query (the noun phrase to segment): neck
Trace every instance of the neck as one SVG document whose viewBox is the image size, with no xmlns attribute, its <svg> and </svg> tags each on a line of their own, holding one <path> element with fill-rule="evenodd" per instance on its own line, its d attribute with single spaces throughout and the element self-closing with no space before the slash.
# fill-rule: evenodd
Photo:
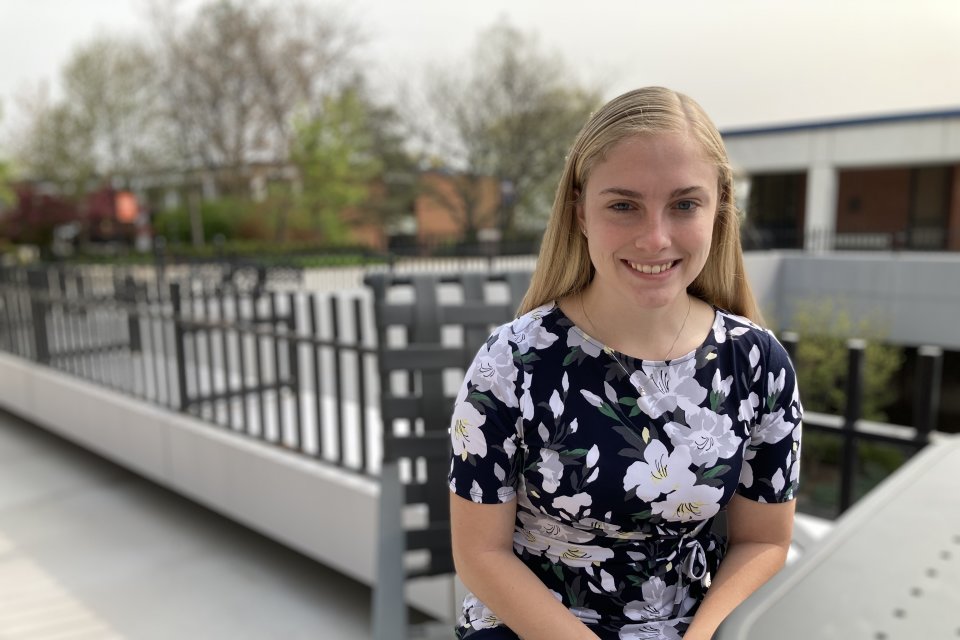
<svg viewBox="0 0 960 640">
<path fill-rule="evenodd" d="M 586 321 L 585 327 L 591 336 L 614 350 L 639 358 L 653 360 L 666 360 L 688 351 L 687 344 L 691 335 L 689 322 L 694 300 L 685 292 L 663 307 L 644 309 L 627 304 L 622 300 L 606 300 L 601 293 L 589 286 L 579 294 L 579 313 Z"/>
</svg>

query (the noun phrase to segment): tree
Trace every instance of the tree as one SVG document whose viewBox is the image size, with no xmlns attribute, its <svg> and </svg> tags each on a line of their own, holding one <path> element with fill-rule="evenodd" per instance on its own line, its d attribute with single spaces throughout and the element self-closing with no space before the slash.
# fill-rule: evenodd
<svg viewBox="0 0 960 640">
<path fill-rule="evenodd" d="M 342 215 L 344 211 L 369 200 L 371 182 L 381 171 L 382 167 L 375 150 L 371 122 L 371 111 L 357 88 L 350 88 L 339 95 L 326 98 L 321 109 L 311 118 L 297 123 L 290 160 L 298 168 L 301 184 L 300 203 L 304 207 L 313 227 L 320 232 L 321 238 L 327 242 L 338 243 L 345 240 L 346 232 Z"/>
<path fill-rule="evenodd" d="M 877 323 L 866 319 L 856 322 L 852 320 L 849 311 L 839 301 L 827 299 L 816 301 L 806 301 L 794 317 L 792 329 L 800 335 L 796 351 L 798 379 L 803 396 L 804 406 L 809 410 L 837 415 L 844 415 L 846 400 L 845 383 L 847 372 L 847 358 L 846 339 L 854 337 L 865 339 L 867 343 L 864 359 L 863 417 L 868 420 L 884 421 L 888 418 L 884 410 L 896 400 L 896 391 L 892 383 L 894 376 L 903 364 L 903 349 L 884 344 L 882 340 L 884 333 Z"/>
<path fill-rule="evenodd" d="M 499 23 L 486 30 L 479 37 L 470 63 L 435 72 L 428 86 L 427 127 L 421 128 L 421 138 L 427 151 L 459 174 L 455 179 L 457 198 L 446 198 L 437 193 L 429 194 L 461 220 L 467 240 L 474 240 L 478 228 L 482 181 L 492 177 L 500 184 L 506 197 L 501 201 L 497 226 L 506 238 L 514 234 L 521 219 L 542 219 L 548 212 L 566 152 L 576 133 L 600 100 L 599 92 L 576 85 L 560 58 L 541 52 L 533 35 L 525 34 L 505 23 Z"/>
<path fill-rule="evenodd" d="M 13 204 L 14 195 L 11 187 L 11 183 L 13 179 L 13 171 L 12 164 L 4 155 L 0 154 L 0 218 L 3 218 L 2 214 L 5 209 Z M 2 122 L 3 117 L 2 102 L 0 102 L 0 122 Z"/>
<path fill-rule="evenodd" d="M 160 115 L 156 106 L 159 90 L 156 80 L 156 66 L 149 51 L 136 40 L 104 36 L 95 39 L 75 51 L 63 72 L 63 84 L 65 100 L 81 127 L 88 131 L 92 141 L 91 153 L 96 172 L 106 178 L 117 178 L 127 183 L 132 176 L 163 164 L 165 155 L 162 148 Z"/>
<path fill-rule="evenodd" d="M 135 41 L 102 35 L 74 50 L 62 73 L 63 98 L 54 101 L 44 89 L 22 100 L 21 110 L 27 117 L 16 144 L 17 158 L 27 176 L 54 182 L 68 193 L 81 193 L 94 178 L 127 183 L 133 175 L 162 162 L 158 132 L 159 120 L 154 106 L 156 99 L 152 58 L 144 47 Z"/>
<path fill-rule="evenodd" d="M 192 20 L 184 24 L 164 2 L 153 5 L 155 21 L 159 26 L 161 57 L 165 83 L 166 113 L 174 129 L 183 165 L 211 170 L 228 169 L 220 175 L 221 187 L 233 192 L 242 187 L 238 180 L 243 169 L 254 162 L 285 163 L 295 136 L 299 135 L 294 122 L 311 119 L 328 96 L 338 94 L 345 83 L 357 73 L 353 59 L 357 30 L 343 18 L 304 4 L 282 4 L 273 6 L 233 0 L 217 0 L 203 5 Z"/>
</svg>

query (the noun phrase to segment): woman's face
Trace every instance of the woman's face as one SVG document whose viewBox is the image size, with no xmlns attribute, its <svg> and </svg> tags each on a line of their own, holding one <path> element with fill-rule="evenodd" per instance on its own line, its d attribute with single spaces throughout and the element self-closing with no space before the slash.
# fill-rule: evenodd
<svg viewBox="0 0 960 640">
<path fill-rule="evenodd" d="M 581 227 L 586 233 L 590 257 L 596 271 L 591 287 L 601 303 L 617 305 L 624 301 L 648 309 L 664 307 L 679 299 L 703 268 L 710 250 L 713 226 L 718 204 L 718 170 L 691 135 L 677 132 L 634 136 L 621 141 L 592 169 L 583 188 L 577 214 Z"/>
</svg>

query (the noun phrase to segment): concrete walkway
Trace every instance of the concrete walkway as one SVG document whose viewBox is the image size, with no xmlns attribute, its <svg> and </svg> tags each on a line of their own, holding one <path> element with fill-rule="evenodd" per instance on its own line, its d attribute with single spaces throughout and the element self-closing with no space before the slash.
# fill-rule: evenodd
<svg viewBox="0 0 960 640">
<path fill-rule="evenodd" d="M 315 638 L 325 640 L 350 640 L 370 638 L 370 589 L 41 429 L 0 410 L 0 640 L 215 639 Z"/>
</svg>

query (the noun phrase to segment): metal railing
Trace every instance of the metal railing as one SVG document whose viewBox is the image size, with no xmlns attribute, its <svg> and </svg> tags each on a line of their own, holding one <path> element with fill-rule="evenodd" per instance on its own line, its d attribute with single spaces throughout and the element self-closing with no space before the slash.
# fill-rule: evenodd
<svg viewBox="0 0 960 640">
<path fill-rule="evenodd" d="M 138 277 L 128 270 L 104 272 L 36 268 L 0 270 L 0 349 L 134 397 L 199 418 L 219 427 L 362 474 L 377 475 L 380 445 L 377 411 L 371 402 L 378 395 L 372 320 L 363 292 L 321 294 L 299 291 L 282 292 L 193 275 L 171 281 Z"/>
<path fill-rule="evenodd" d="M 859 339 L 849 339 L 847 343 L 847 370 L 845 376 L 845 408 L 842 416 L 810 412 L 804 412 L 804 431 L 827 434 L 840 440 L 839 484 L 837 502 L 837 515 L 847 510 L 856 500 L 855 479 L 861 458 L 858 453 L 860 443 L 881 443 L 895 446 L 909 457 L 917 453 L 935 437 L 942 375 L 943 353 L 939 347 L 925 346 L 918 349 L 918 362 L 913 400 L 914 408 L 913 425 L 909 426 L 870 422 L 862 419 L 866 341 Z M 795 362 L 797 345 L 802 337 L 792 332 L 786 332 L 779 338 Z"/>
</svg>

